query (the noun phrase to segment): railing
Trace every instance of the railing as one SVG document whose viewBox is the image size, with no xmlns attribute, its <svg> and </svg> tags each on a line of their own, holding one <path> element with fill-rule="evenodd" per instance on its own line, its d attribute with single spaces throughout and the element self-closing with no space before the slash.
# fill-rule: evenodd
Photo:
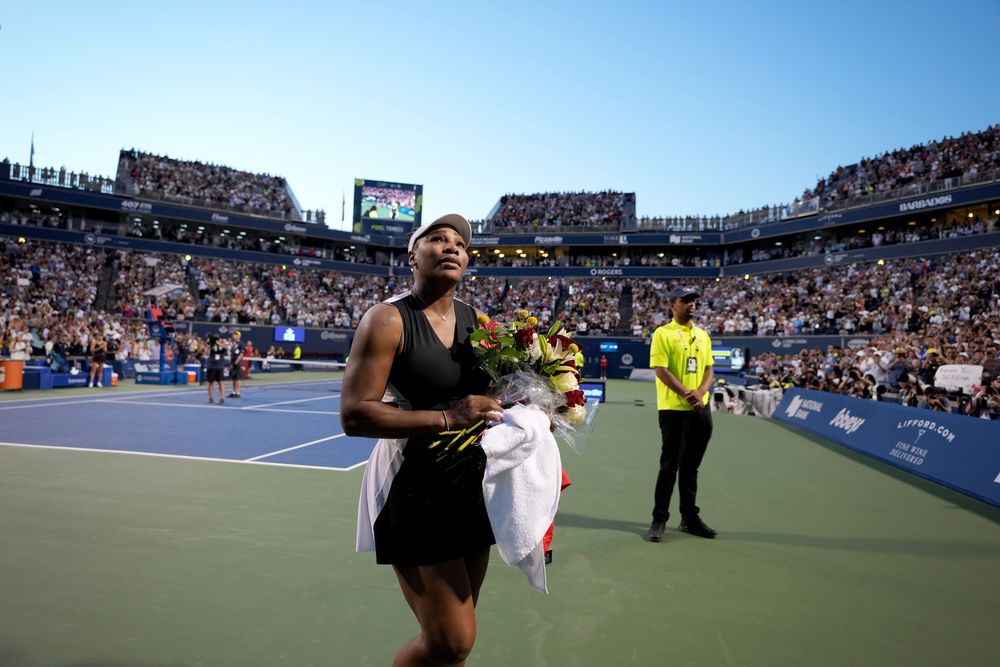
<svg viewBox="0 0 1000 667">
<path fill-rule="evenodd" d="M 943 179 L 927 183 L 915 183 L 888 191 L 868 194 L 821 204 L 818 197 L 800 200 L 787 204 L 763 207 L 752 211 L 728 215 L 705 216 L 701 215 L 649 217 L 638 218 L 635 229 L 640 232 L 700 232 L 705 231 L 720 232 L 794 219 L 805 216 L 854 208 L 865 207 L 885 202 L 957 189 L 963 187 L 1000 181 L 1000 168 L 981 173 Z M 566 233 L 590 231 L 613 232 L 626 230 L 626 226 L 610 225 L 597 228 L 590 226 L 563 225 L 559 227 L 495 227 L 488 219 L 480 223 L 482 233 L 503 234 L 547 233 L 555 231 Z"/>
<path fill-rule="evenodd" d="M 535 225 L 511 226 L 495 225 L 490 219 L 480 221 L 470 221 L 475 234 L 491 235 L 489 234 L 504 235 L 520 234 L 557 235 L 580 233 L 616 233 L 621 231 L 622 225 L 614 223 L 600 225 L 588 224 Z"/>
<path fill-rule="evenodd" d="M 145 200 L 154 200 L 211 210 L 229 211 L 253 216 L 257 216 L 283 220 L 289 219 L 286 211 L 262 210 L 247 206 L 234 206 L 224 202 L 196 198 L 182 195 L 170 194 L 152 191 L 141 190 L 137 192 L 136 197 Z"/>
<path fill-rule="evenodd" d="M 915 183 L 899 188 L 885 192 L 862 195 L 843 200 L 829 202 L 822 207 L 823 212 L 828 212 L 854 208 L 870 206 L 878 203 L 945 191 L 954 190 L 962 187 L 1000 181 L 1000 168 L 980 173 L 952 177 L 926 183 Z"/>
<path fill-rule="evenodd" d="M 47 186 L 58 187 L 110 194 L 114 194 L 114 180 L 100 176 L 90 176 L 86 173 L 69 172 L 64 169 L 44 168 L 16 164 L 9 164 L 9 180 L 18 181 Z"/>
</svg>

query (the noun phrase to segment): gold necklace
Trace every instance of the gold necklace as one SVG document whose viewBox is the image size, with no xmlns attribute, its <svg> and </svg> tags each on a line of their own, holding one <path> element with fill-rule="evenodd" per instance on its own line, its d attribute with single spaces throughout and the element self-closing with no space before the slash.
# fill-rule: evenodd
<svg viewBox="0 0 1000 667">
<path fill-rule="evenodd" d="M 434 309 L 418 295 L 412 290 L 411 293 L 424 307 L 432 312 L 446 322 L 449 316 L 443 315 Z"/>
</svg>

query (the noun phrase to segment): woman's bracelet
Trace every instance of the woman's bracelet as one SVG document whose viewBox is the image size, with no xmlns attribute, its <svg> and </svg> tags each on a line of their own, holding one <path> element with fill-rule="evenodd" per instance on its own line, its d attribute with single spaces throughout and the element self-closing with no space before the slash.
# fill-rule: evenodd
<svg viewBox="0 0 1000 667">
<path fill-rule="evenodd" d="M 441 410 L 441 413 L 444 419 L 445 423 L 445 431 L 446 431 L 450 430 L 450 426 L 449 422 L 448 417 L 445 410 Z"/>
</svg>

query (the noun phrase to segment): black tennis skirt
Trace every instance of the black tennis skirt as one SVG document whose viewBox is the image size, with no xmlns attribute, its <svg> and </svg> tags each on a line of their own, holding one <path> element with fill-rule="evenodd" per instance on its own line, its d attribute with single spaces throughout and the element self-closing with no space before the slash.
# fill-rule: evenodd
<svg viewBox="0 0 1000 667">
<path fill-rule="evenodd" d="M 462 558 L 490 547 L 495 541 L 483 499 L 482 482 L 486 459 L 481 447 L 472 446 L 438 460 L 439 452 L 427 447 L 429 441 L 423 438 L 411 438 L 404 449 L 404 461 L 394 479 L 386 502 L 374 525 L 377 563 L 424 565 Z"/>
</svg>

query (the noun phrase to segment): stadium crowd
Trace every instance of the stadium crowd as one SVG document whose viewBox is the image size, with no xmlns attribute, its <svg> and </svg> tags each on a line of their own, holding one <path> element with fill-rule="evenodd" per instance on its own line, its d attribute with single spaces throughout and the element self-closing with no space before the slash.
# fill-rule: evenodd
<svg viewBox="0 0 1000 667">
<path fill-rule="evenodd" d="M 921 227 L 913 227 L 901 230 L 874 231 L 870 234 L 856 234 L 836 239 L 802 240 L 789 245 L 785 245 L 754 249 L 750 253 L 749 261 L 754 262 L 793 257 L 809 256 L 830 253 L 835 253 L 866 248 L 874 248 L 900 244 L 958 237 L 995 232 L 997 228 L 997 218 L 991 216 L 984 222 L 978 218 L 958 223 L 934 223 Z M 730 253 L 729 258 L 731 263 L 742 263 L 745 259 L 744 253 L 739 249 Z"/>
<path fill-rule="evenodd" d="M 873 335 L 862 351 L 829 349 L 784 356 L 769 354 L 752 359 L 748 367 L 764 381 L 880 397 L 884 394 L 918 402 L 927 383 L 927 368 L 937 363 L 981 364 L 996 377 L 1000 336 L 1000 250 L 992 249 L 930 259 L 892 260 L 881 266 L 862 264 L 689 283 L 702 292 L 698 321 L 715 336 Z M 0 292 L 0 345 L 8 355 L 51 354 L 57 345 L 64 355 L 85 353 L 93 336 L 105 336 L 116 358 L 156 359 L 158 343 L 147 336 L 141 317 L 154 301 L 171 320 L 250 324 L 292 324 L 310 327 L 354 328 L 369 306 L 410 286 L 408 279 L 244 263 L 68 245 L 18 241 L 3 236 L 0 271 L 11 278 Z M 558 318 L 577 335 L 614 334 L 630 326 L 633 336 L 645 337 L 669 315 L 663 296 L 677 281 L 621 278 L 534 279 L 469 276 L 459 297 L 504 320 L 525 308 L 545 322 Z M 973 411 L 972 398 L 952 396 L 953 409 Z M 107 312 L 98 308 L 100 286 L 105 279 Z M 872 363 L 896 369 L 893 373 L 879 372 Z M 146 292 L 162 287 L 156 298 Z"/>
<path fill-rule="evenodd" d="M 897 191 L 900 196 L 918 190 L 916 186 L 954 177 L 976 177 L 1000 168 L 1000 125 L 995 125 L 979 132 L 967 132 L 956 138 L 949 137 L 887 152 L 872 158 L 864 158 L 854 165 L 838 167 L 812 189 L 805 192 L 803 198 L 820 197 L 821 207 L 826 208 L 837 202 L 863 196 Z"/>
<path fill-rule="evenodd" d="M 582 229 L 598 229 L 617 230 L 626 216 L 626 204 L 631 203 L 634 209 L 635 194 L 607 191 L 595 193 L 582 192 L 570 193 L 510 194 L 502 196 L 500 209 L 491 221 L 495 229 L 514 228 L 525 228 L 530 231 L 550 231 Z"/>
<path fill-rule="evenodd" d="M 637 230 L 677 232 L 722 231 L 783 220 L 836 207 L 851 199 L 868 196 L 903 197 L 921 192 L 921 187 L 945 179 L 961 177 L 974 180 L 1000 170 L 1000 125 L 993 125 L 980 132 L 967 132 L 956 138 L 946 137 L 910 147 L 886 152 L 873 158 L 864 158 L 852 165 L 839 167 L 789 204 L 771 205 L 727 215 L 669 216 L 643 216 L 636 220 Z M 492 220 L 480 222 L 497 230 L 521 228 L 525 231 L 560 229 L 573 232 L 573 226 L 617 230 L 623 215 L 601 215 L 601 211 L 614 210 L 628 198 L 634 203 L 634 194 L 608 193 L 548 193 L 528 195 L 507 195 L 501 199 L 501 207 Z"/>
<path fill-rule="evenodd" d="M 203 203 L 209 206 L 286 218 L 291 214 L 292 204 L 287 192 L 285 180 L 280 177 L 241 171 L 228 167 L 208 164 L 198 161 L 185 161 L 133 150 L 121 152 L 118 177 L 119 182 L 126 178 L 131 181 L 138 196 L 192 203 Z"/>
</svg>

